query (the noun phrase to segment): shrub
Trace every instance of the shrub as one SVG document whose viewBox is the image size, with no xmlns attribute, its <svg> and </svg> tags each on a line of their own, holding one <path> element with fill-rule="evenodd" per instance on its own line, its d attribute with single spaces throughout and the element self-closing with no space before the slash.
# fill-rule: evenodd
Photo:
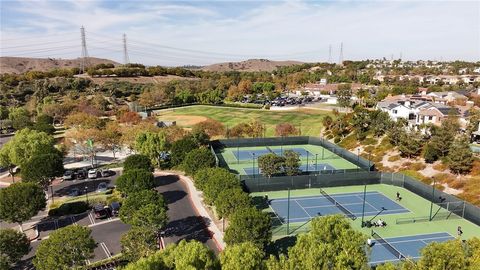
<svg viewBox="0 0 480 270">
<path fill-rule="evenodd" d="M 440 171 L 444 171 L 448 169 L 448 165 L 444 163 L 440 162 L 439 163 L 434 165 L 433 168 L 434 169 Z"/>
<path fill-rule="evenodd" d="M 136 155 L 131 155 L 126 158 L 123 166 L 124 170 L 124 172 L 135 169 L 143 169 L 147 171 L 153 172 L 154 168 L 149 157 L 144 155 L 138 154 L 134 154 Z"/>
<path fill-rule="evenodd" d="M 341 141 L 341 137 L 337 136 L 334 138 L 334 143 L 339 143 Z"/>
<path fill-rule="evenodd" d="M 171 161 L 173 166 L 176 166 L 181 164 L 188 153 L 198 147 L 198 146 L 190 137 L 186 137 L 177 141 L 172 144 L 170 152 L 171 154 Z"/>
<path fill-rule="evenodd" d="M 49 216 L 62 216 L 83 213 L 90 209 L 90 207 L 86 202 L 82 201 L 79 201 L 75 202 L 65 203 L 56 208 L 51 209 L 47 212 Z"/>
<path fill-rule="evenodd" d="M 365 145 L 375 145 L 379 142 L 374 138 L 367 138 L 365 139 L 364 139 L 362 143 Z"/>
<path fill-rule="evenodd" d="M 388 159 L 389 162 L 393 162 L 397 161 L 401 159 L 401 156 L 399 155 L 392 155 L 394 156 L 390 156 Z"/>
</svg>

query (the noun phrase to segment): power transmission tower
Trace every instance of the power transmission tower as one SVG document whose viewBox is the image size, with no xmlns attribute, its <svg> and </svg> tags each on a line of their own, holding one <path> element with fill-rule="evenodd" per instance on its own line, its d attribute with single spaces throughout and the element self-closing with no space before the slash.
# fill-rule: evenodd
<svg viewBox="0 0 480 270">
<path fill-rule="evenodd" d="M 124 63 L 125 65 L 129 63 L 129 58 L 128 54 L 127 49 L 126 34 L 123 34 L 123 55 L 124 53 L 123 57 Z"/>
<path fill-rule="evenodd" d="M 332 59 L 332 47 L 330 43 L 329 46 L 329 52 L 328 63 L 331 63 Z"/>
<path fill-rule="evenodd" d="M 85 30 L 83 26 L 80 28 L 81 32 L 81 42 L 82 50 L 80 64 L 80 72 L 83 74 L 88 65 L 88 53 L 86 45 Z"/>
<path fill-rule="evenodd" d="M 339 61 L 339 65 L 343 65 L 343 42 L 341 42 L 340 47 Z"/>
</svg>

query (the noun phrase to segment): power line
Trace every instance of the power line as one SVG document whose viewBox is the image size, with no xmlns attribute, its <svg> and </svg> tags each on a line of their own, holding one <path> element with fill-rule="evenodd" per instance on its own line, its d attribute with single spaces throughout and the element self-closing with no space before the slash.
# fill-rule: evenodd
<svg viewBox="0 0 480 270">
<path fill-rule="evenodd" d="M 340 47 L 339 61 L 339 65 L 343 65 L 343 56 L 344 58 L 343 53 L 343 42 L 341 42 Z"/>
</svg>

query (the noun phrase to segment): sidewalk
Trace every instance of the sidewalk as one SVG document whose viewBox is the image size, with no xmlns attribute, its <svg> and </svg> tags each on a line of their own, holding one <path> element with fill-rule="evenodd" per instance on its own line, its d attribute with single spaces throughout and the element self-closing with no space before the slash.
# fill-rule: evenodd
<svg viewBox="0 0 480 270">
<path fill-rule="evenodd" d="M 184 183 L 185 183 L 188 189 L 189 196 L 192 203 L 195 207 L 198 215 L 210 221 L 207 227 L 211 234 L 213 239 L 217 246 L 220 251 L 225 249 L 226 245 L 223 239 L 223 235 L 221 231 L 217 226 L 205 208 L 203 204 L 202 199 L 201 192 L 196 189 L 191 179 L 183 175 L 176 173 L 172 172 L 158 171 L 159 175 L 178 175 L 179 179 Z"/>
</svg>

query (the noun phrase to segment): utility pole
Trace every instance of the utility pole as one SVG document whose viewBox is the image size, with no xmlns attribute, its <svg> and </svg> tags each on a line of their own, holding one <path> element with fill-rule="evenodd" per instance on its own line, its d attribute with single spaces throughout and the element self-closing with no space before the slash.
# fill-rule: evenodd
<svg viewBox="0 0 480 270">
<path fill-rule="evenodd" d="M 83 26 L 80 28 L 81 34 L 81 42 L 82 50 L 80 64 L 80 72 L 83 74 L 85 71 L 87 67 L 88 63 L 88 53 L 86 45 L 85 29 Z"/>
<path fill-rule="evenodd" d="M 123 55 L 124 53 L 123 57 L 124 63 L 125 65 L 129 63 L 129 58 L 128 54 L 127 49 L 126 34 L 123 34 Z"/>
<path fill-rule="evenodd" d="M 340 47 L 339 61 L 339 65 L 343 65 L 343 42 L 341 42 Z"/>
</svg>

